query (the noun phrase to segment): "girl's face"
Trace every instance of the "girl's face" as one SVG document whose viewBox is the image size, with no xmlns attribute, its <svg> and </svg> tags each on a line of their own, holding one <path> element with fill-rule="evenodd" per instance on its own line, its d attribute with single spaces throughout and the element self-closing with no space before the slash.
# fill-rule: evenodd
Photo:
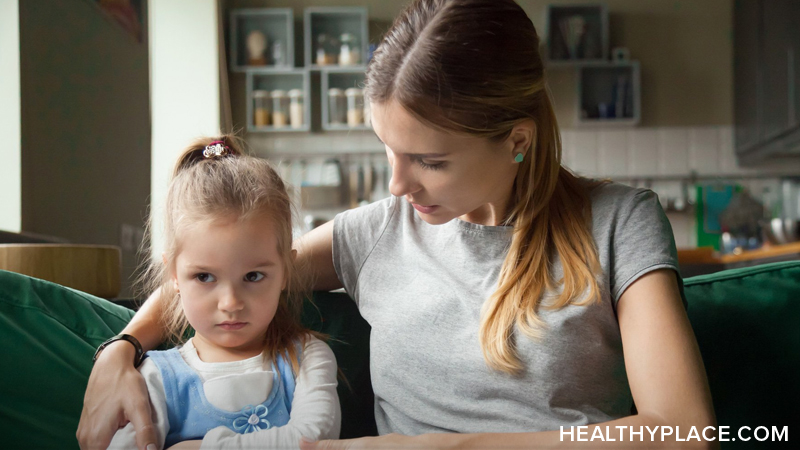
<svg viewBox="0 0 800 450">
<path fill-rule="evenodd" d="M 173 277 L 186 318 L 196 331 L 194 343 L 202 360 L 208 362 L 219 362 L 239 360 L 258 355 L 263 349 L 265 332 L 275 315 L 282 290 L 286 288 L 286 274 L 283 260 L 278 250 L 275 228 L 271 220 L 263 217 L 240 221 L 232 219 L 192 225 L 182 233 L 174 263 Z"/>
<path fill-rule="evenodd" d="M 515 128 L 507 139 L 499 143 L 483 138 L 451 134 L 428 127 L 416 119 L 395 100 L 383 103 L 372 104 L 372 120 L 373 128 L 380 141 L 384 143 L 392 172 L 389 188 L 392 195 L 402 197 L 409 201 L 423 220 L 431 224 L 443 224 L 455 218 L 484 225 L 499 225 L 505 217 L 518 167 L 514 157 L 521 151 L 526 158 L 533 131 L 532 122 Z"/>
</svg>

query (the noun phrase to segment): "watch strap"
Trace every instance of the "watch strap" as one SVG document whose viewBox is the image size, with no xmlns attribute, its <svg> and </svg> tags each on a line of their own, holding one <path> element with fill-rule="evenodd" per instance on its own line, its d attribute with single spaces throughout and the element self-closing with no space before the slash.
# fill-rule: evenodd
<svg viewBox="0 0 800 450">
<path fill-rule="evenodd" d="M 145 355 L 142 347 L 139 341 L 131 335 L 127 334 L 119 334 L 102 343 L 97 349 L 93 357 L 92 362 L 95 363 L 99 355 L 109 344 L 121 340 L 127 341 L 133 345 L 135 349 L 134 366 L 137 369 L 141 364 Z"/>
</svg>

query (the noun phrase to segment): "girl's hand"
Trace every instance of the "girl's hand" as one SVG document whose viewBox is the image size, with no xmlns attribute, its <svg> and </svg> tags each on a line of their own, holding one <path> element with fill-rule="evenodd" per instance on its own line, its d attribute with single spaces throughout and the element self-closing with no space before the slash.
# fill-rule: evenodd
<svg viewBox="0 0 800 450">
<path fill-rule="evenodd" d="M 413 437 L 397 434 L 390 434 L 377 437 L 366 437 L 354 439 L 342 440 L 334 440 L 308 441 L 304 438 L 300 440 L 300 450 L 347 450 L 400 449 L 412 446 Z M 416 444 L 416 448 L 419 448 L 419 444 Z"/>
<path fill-rule="evenodd" d="M 86 391 L 79 425 L 76 436 L 82 449 L 107 448 L 117 430 L 131 422 L 135 428 L 137 447 L 141 450 L 156 450 L 156 429 L 152 422 L 149 396 L 145 380 L 133 366 L 134 349 L 129 343 L 115 342 L 104 349 L 98 358 L 91 373 Z"/>
</svg>

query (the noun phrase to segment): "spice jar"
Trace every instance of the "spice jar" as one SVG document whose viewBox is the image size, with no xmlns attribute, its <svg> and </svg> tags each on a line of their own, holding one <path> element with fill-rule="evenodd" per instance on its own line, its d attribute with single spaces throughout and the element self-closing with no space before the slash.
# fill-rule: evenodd
<svg viewBox="0 0 800 450">
<path fill-rule="evenodd" d="M 370 103 L 365 94 L 363 97 L 364 104 L 363 109 L 363 114 L 364 124 L 369 127 L 371 127 L 371 112 Z"/>
<path fill-rule="evenodd" d="M 304 106 L 303 91 L 299 89 L 291 89 L 288 93 L 290 100 L 290 126 L 293 128 L 302 128 L 304 119 Z"/>
<path fill-rule="evenodd" d="M 339 65 L 346 66 L 359 64 L 360 60 L 360 52 L 357 38 L 352 33 L 344 33 L 340 36 L 341 44 L 339 54 Z"/>
<path fill-rule="evenodd" d="M 347 122 L 348 126 L 353 127 L 357 126 L 363 123 L 363 107 L 364 99 L 362 90 L 358 88 L 350 88 L 345 91 L 345 93 L 347 100 Z"/>
<path fill-rule="evenodd" d="M 269 92 L 264 90 L 253 90 L 253 96 L 254 126 L 267 126 L 270 122 L 270 107 Z"/>
<path fill-rule="evenodd" d="M 273 90 L 271 94 L 272 100 L 272 118 L 273 126 L 277 128 L 281 127 L 285 127 L 288 125 L 289 107 L 289 98 L 284 90 Z"/>
<path fill-rule="evenodd" d="M 337 63 L 336 46 L 335 38 L 330 37 L 326 34 L 322 33 L 317 36 L 316 64 L 320 66 L 333 65 Z"/>
<path fill-rule="evenodd" d="M 329 123 L 332 124 L 342 125 L 346 122 L 347 116 L 346 101 L 344 92 L 342 89 L 332 88 L 328 92 L 329 114 Z"/>
</svg>

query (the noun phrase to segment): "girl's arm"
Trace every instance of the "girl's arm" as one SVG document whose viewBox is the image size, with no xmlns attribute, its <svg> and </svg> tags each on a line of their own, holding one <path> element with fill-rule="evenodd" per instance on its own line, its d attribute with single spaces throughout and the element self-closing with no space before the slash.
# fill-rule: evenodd
<svg viewBox="0 0 800 450">
<path fill-rule="evenodd" d="M 311 337 L 304 350 L 300 367 L 296 380 L 296 385 L 289 422 L 282 426 L 245 434 L 239 434 L 223 426 L 215 428 L 206 434 L 200 448 L 219 449 L 279 448 L 284 449 L 298 448 L 301 437 L 315 439 L 338 439 L 341 425 L 340 406 L 336 388 L 337 365 L 334 354 L 325 343 Z"/>
<path fill-rule="evenodd" d="M 132 345 L 127 342 L 118 341 L 111 344 L 101 352 L 92 370 L 87 387 L 79 425 L 76 436 L 82 449 L 106 448 L 117 430 L 130 422 L 136 431 L 136 443 L 139 450 L 148 450 L 148 444 L 156 445 L 157 435 L 151 415 L 151 408 L 145 380 L 133 365 L 135 353 Z M 163 331 L 158 323 L 157 313 L 160 309 L 160 291 L 156 291 L 146 301 L 122 332 L 134 336 L 142 345 L 145 351 L 155 348 L 163 339 Z"/>
<path fill-rule="evenodd" d="M 312 278 L 312 286 L 314 290 L 334 290 L 342 287 L 334 268 L 333 259 L 333 221 L 329 221 L 305 234 L 294 245 L 297 254 L 298 266 L 307 270 Z"/>
<path fill-rule="evenodd" d="M 717 427 L 704 368 L 696 341 L 681 300 L 674 272 L 668 269 L 654 271 L 641 277 L 626 290 L 619 300 L 617 310 L 627 374 L 638 414 L 608 422 L 590 425 L 580 439 L 591 439 L 595 428 L 616 441 L 596 439 L 578 443 L 577 430 L 573 430 L 574 441 L 568 435 L 562 439 L 560 430 L 528 433 L 432 434 L 413 436 L 389 435 L 378 437 L 301 444 L 302 450 L 387 449 L 413 448 L 417 449 L 558 448 L 699 448 L 718 448 L 718 441 L 692 440 L 675 442 L 675 429 L 680 426 L 680 438 L 686 439 L 691 428 L 695 427 L 701 438 L 705 427 Z M 672 428 L 673 433 L 662 440 L 662 428 L 658 428 L 653 440 L 645 428 L 640 442 L 638 434 L 631 438 L 631 429 L 638 433 L 641 426 L 655 429 L 662 426 Z M 710 438 L 717 438 L 716 428 L 705 433 Z M 620 440 L 618 427 L 624 427 L 624 439 Z"/>
</svg>

